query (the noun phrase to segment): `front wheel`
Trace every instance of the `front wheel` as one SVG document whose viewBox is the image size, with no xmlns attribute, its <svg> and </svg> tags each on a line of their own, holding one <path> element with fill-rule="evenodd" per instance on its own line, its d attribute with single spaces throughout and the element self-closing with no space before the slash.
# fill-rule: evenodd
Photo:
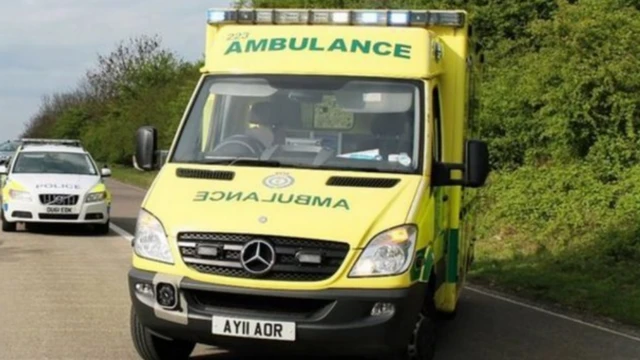
<svg viewBox="0 0 640 360">
<path fill-rule="evenodd" d="M 13 222 L 8 222 L 5 217 L 4 215 L 4 211 L 3 210 L 1 214 L 2 226 L 2 231 L 5 232 L 15 232 L 17 229 L 17 223 Z"/>
<path fill-rule="evenodd" d="M 133 342 L 136 350 L 143 360 L 187 360 L 197 344 L 178 340 L 169 341 L 152 335 L 140 322 L 132 306 L 131 311 L 131 333 Z"/>
<path fill-rule="evenodd" d="M 436 343 L 436 309 L 433 300 L 433 292 L 430 290 L 425 299 L 425 303 L 417 317 L 411 339 L 408 344 L 407 348 L 403 349 L 396 353 L 392 359 L 397 360 L 434 360 Z"/>
<path fill-rule="evenodd" d="M 98 224 L 94 225 L 96 234 L 101 235 L 106 235 L 109 233 L 110 225 L 110 221 L 108 221 L 104 224 Z"/>
</svg>

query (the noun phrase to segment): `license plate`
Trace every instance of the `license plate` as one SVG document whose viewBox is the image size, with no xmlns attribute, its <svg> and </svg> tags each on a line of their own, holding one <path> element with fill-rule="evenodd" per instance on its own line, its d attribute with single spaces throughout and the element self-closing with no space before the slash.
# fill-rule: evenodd
<svg viewBox="0 0 640 360">
<path fill-rule="evenodd" d="M 296 335 L 296 324 L 292 322 L 280 322 L 238 318 L 214 316 L 212 322 L 212 330 L 213 334 L 218 335 L 238 337 L 285 341 L 295 341 Z"/>
<path fill-rule="evenodd" d="M 73 212 L 73 209 L 68 207 L 47 207 L 46 210 L 47 213 L 60 214 L 69 214 Z"/>
</svg>

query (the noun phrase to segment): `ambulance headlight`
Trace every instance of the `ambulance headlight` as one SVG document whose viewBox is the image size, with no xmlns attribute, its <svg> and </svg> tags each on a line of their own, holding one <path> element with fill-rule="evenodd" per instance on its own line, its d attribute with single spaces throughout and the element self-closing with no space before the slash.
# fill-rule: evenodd
<svg viewBox="0 0 640 360">
<path fill-rule="evenodd" d="M 30 193 L 26 191 L 22 191 L 16 190 L 11 189 L 10 191 L 9 189 L 9 198 L 13 200 L 27 202 L 31 202 L 32 198 Z"/>
<path fill-rule="evenodd" d="M 417 230 L 415 226 L 411 225 L 404 225 L 383 232 L 374 237 L 363 251 L 350 273 L 349 277 L 367 277 L 397 275 L 403 273 L 408 270 L 413 259 L 414 252 L 417 235 Z"/>
<path fill-rule="evenodd" d="M 167 236 L 163 227 L 159 220 L 145 210 L 140 210 L 137 221 L 135 235 L 133 240 L 135 253 L 141 257 L 166 263 L 173 264 L 174 260 L 169 245 Z"/>
<path fill-rule="evenodd" d="M 106 197 L 106 192 L 102 191 L 103 192 L 97 192 L 89 193 L 86 198 L 86 202 L 89 203 L 104 201 Z"/>
</svg>

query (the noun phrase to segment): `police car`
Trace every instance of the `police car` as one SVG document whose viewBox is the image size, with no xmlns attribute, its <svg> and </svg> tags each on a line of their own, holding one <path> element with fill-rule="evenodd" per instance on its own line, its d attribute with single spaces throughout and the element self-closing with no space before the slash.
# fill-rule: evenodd
<svg viewBox="0 0 640 360">
<path fill-rule="evenodd" d="M 0 176 L 5 175 L 6 179 L 2 189 L 2 231 L 7 232 L 15 231 L 17 223 L 59 223 L 92 224 L 98 234 L 105 234 L 109 232 L 111 195 L 102 179 L 111 175 L 109 168 L 99 168 L 91 156 L 82 146 L 79 140 L 23 139 L 21 145 L 8 163 L 0 166 Z"/>
</svg>

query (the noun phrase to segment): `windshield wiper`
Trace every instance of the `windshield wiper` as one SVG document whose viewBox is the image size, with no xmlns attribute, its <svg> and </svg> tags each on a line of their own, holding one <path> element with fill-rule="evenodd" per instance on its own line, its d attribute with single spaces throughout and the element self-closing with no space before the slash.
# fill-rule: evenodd
<svg viewBox="0 0 640 360">
<path fill-rule="evenodd" d="M 281 162 L 273 160 L 264 160 L 252 158 L 230 158 L 222 159 L 218 158 L 216 159 L 204 159 L 201 163 L 207 164 L 226 165 L 233 166 L 231 165 L 248 166 L 275 167 L 280 167 L 282 166 Z"/>
</svg>

